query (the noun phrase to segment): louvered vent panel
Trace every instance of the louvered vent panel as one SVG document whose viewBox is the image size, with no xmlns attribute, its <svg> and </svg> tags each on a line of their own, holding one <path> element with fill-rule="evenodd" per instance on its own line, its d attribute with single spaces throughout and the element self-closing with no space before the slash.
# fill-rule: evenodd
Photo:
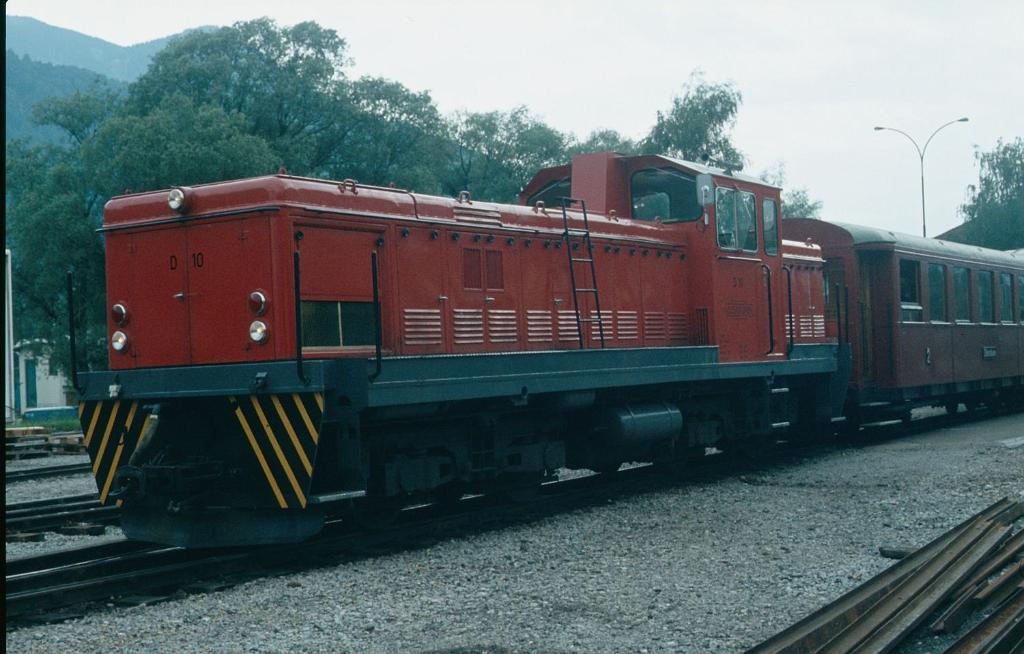
<svg viewBox="0 0 1024 654">
<path fill-rule="evenodd" d="M 487 311 L 488 321 L 488 340 L 492 343 L 514 343 L 518 341 L 518 331 L 516 310 L 492 309 Z"/>
<path fill-rule="evenodd" d="M 552 312 L 545 310 L 527 310 L 528 342 L 552 342 L 554 339 L 554 333 L 552 319 Z"/>
<path fill-rule="evenodd" d="M 579 334 L 576 321 L 576 316 L 575 311 L 569 310 L 560 310 L 558 313 L 558 341 L 579 342 Z"/>
<path fill-rule="evenodd" d="M 666 337 L 666 325 L 665 314 L 661 312 L 644 312 L 644 338 L 649 341 L 658 340 L 664 340 Z"/>
<path fill-rule="evenodd" d="M 674 344 L 686 344 L 689 340 L 689 326 L 686 314 L 682 313 L 668 313 L 668 337 L 670 342 Z"/>
<path fill-rule="evenodd" d="M 443 345 L 443 332 L 441 311 L 437 309 L 407 309 L 403 313 L 403 338 L 404 344 L 413 346 L 432 345 Z"/>
<path fill-rule="evenodd" d="M 637 311 L 618 311 L 616 314 L 616 332 L 620 341 L 639 340 L 639 316 Z"/>
<path fill-rule="evenodd" d="M 462 345 L 467 344 L 482 344 L 484 340 L 484 327 L 483 310 L 477 309 L 453 309 L 453 337 L 454 343 Z"/>
</svg>

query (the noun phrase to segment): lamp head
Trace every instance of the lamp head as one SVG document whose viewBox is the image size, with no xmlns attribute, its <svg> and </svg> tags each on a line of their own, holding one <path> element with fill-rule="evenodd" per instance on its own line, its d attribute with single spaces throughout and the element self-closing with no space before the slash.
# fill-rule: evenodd
<svg viewBox="0 0 1024 654">
<path fill-rule="evenodd" d="M 967 122 L 969 121 L 968 117 L 962 117 L 957 120 L 957 122 Z"/>
</svg>

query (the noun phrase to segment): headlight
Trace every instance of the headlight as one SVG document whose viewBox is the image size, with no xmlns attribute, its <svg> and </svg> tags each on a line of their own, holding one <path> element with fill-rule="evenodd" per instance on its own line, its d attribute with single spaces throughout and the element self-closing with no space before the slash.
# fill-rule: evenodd
<svg viewBox="0 0 1024 654">
<path fill-rule="evenodd" d="M 123 331 L 115 331 L 111 337 L 111 345 L 114 350 L 118 352 L 125 352 L 128 344 L 128 337 Z"/>
<path fill-rule="evenodd" d="M 174 188 L 168 193 L 168 207 L 177 212 L 184 212 L 186 208 L 186 202 L 187 198 L 185 192 L 179 188 Z"/>
<path fill-rule="evenodd" d="M 267 297 L 262 291 L 255 291 L 249 294 L 249 305 L 251 310 L 255 315 L 260 316 L 265 313 L 267 304 Z"/>
<path fill-rule="evenodd" d="M 128 321 L 128 313 L 125 305 L 121 303 L 116 303 L 111 308 L 111 316 L 113 321 L 119 326 L 124 326 Z"/>
<path fill-rule="evenodd" d="M 250 324 L 249 331 L 250 338 L 255 342 L 258 343 L 264 342 L 267 338 L 268 332 L 268 326 L 263 321 L 255 320 Z"/>
</svg>

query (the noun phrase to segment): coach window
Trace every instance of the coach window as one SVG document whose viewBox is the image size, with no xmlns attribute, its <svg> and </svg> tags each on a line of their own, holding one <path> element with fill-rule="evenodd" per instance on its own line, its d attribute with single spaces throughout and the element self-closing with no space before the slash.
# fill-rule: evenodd
<svg viewBox="0 0 1024 654">
<path fill-rule="evenodd" d="M 1012 275 L 1008 273 L 1000 273 L 999 277 L 1000 295 L 999 317 L 1001 322 L 1013 322 L 1013 298 Z"/>
<path fill-rule="evenodd" d="M 1020 322 L 1024 324 L 1024 276 L 1018 276 L 1017 292 L 1017 299 L 1018 317 Z"/>
<path fill-rule="evenodd" d="M 658 218 L 667 223 L 695 221 L 703 215 L 703 209 L 697 201 L 695 178 L 673 169 L 645 169 L 636 172 L 631 179 L 632 219 L 651 221 Z"/>
<path fill-rule="evenodd" d="M 946 305 L 946 280 L 947 274 L 945 265 L 931 263 L 928 267 L 929 305 L 930 320 L 934 322 L 943 322 L 948 321 Z"/>
<path fill-rule="evenodd" d="M 920 265 L 918 261 L 900 260 L 900 292 L 901 322 L 923 322 L 923 308 L 921 304 L 920 287 Z"/>
<path fill-rule="evenodd" d="M 756 209 L 756 199 L 754 194 L 749 192 L 741 192 L 737 208 L 737 233 L 741 247 L 744 251 L 757 253 L 758 248 Z"/>
<path fill-rule="evenodd" d="M 764 251 L 766 255 L 778 255 L 778 229 L 775 200 L 769 199 L 765 199 L 763 202 L 762 212 L 764 243 Z"/>
<path fill-rule="evenodd" d="M 978 271 L 976 274 L 977 284 L 978 306 L 978 322 L 987 323 L 995 323 L 993 295 L 993 273 L 990 271 Z"/>
<path fill-rule="evenodd" d="M 732 189 L 720 187 L 716 189 L 716 220 L 718 244 L 721 249 L 733 250 L 737 249 L 735 207 L 736 201 L 736 192 Z"/>
<path fill-rule="evenodd" d="M 961 267 L 954 267 L 954 280 L 955 318 L 956 322 L 971 322 L 970 299 L 970 272 L 967 268 Z"/>
<path fill-rule="evenodd" d="M 534 206 L 538 201 L 542 201 L 546 207 L 560 207 L 562 203 L 562 199 L 571 195 L 570 191 L 571 187 L 571 179 L 567 177 L 550 183 L 537 192 L 527 198 L 527 205 Z"/>
<path fill-rule="evenodd" d="M 370 302 L 303 301 L 301 306 L 303 347 L 336 347 L 367 346 L 375 344 L 375 323 L 374 304 Z"/>
</svg>

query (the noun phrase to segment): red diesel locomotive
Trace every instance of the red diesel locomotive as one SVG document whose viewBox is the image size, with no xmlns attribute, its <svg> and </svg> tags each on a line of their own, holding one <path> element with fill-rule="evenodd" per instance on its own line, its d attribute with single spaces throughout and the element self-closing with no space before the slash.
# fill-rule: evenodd
<svg viewBox="0 0 1024 654">
<path fill-rule="evenodd" d="M 749 177 L 663 156 L 577 155 L 570 165 L 541 170 L 523 191 L 519 206 L 428 196 L 397 189 L 279 175 L 118 197 L 107 203 L 104 219 L 108 278 L 110 370 L 79 374 L 81 421 L 102 501 L 122 504 L 124 533 L 133 538 L 191 546 L 298 541 L 319 531 L 326 515 L 343 510 L 390 510 L 405 503 L 456 498 L 465 493 L 530 489 L 561 466 L 613 471 L 626 459 L 677 464 L 702 454 L 707 446 L 755 449 L 788 425 L 794 434 L 821 434 L 841 415 L 849 372 L 850 314 L 840 302 L 827 306 L 821 248 L 807 240 L 780 239 L 779 189 Z"/>
</svg>

